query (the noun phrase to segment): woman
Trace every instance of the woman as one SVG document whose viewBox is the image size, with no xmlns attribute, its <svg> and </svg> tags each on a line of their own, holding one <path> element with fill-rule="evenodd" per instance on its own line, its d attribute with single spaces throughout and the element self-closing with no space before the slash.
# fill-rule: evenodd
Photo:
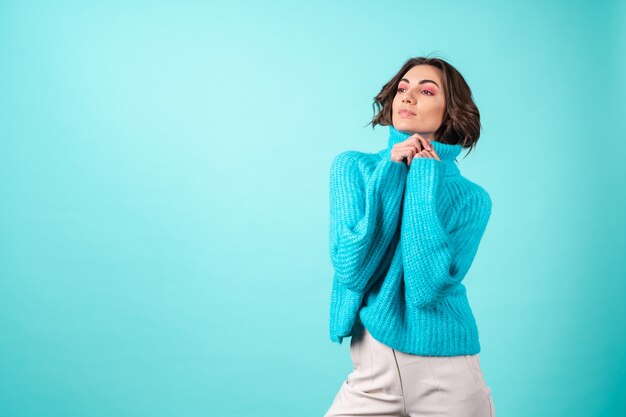
<svg viewBox="0 0 626 417">
<path fill-rule="evenodd" d="M 345 151 L 334 157 L 330 174 L 330 256 L 335 271 L 330 302 L 330 339 L 341 344 L 344 337 L 351 336 L 350 348 L 353 370 L 342 385 L 325 417 L 369 415 L 384 416 L 495 416 L 490 387 L 486 385 L 480 366 L 478 329 L 462 282 L 474 258 L 491 213 L 491 199 L 485 189 L 462 176 L 454 160 L 461 150 L 475 146 L 480 133 L 480 117 L 469 87 L 459 72 L 442 58 L 410 58 L 374 99 L 379 111 L 370 123 L 390 126 L 387 148 L 375 153 Z"/>
</svg>

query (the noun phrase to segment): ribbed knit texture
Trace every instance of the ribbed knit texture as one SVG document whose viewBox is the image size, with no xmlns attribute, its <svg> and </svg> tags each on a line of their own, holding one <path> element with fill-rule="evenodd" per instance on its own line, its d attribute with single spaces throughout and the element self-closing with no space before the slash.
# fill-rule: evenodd
<svg viewBox="0 0 626 417">
<path fill-rule="evenodd" d="M 492 204 L 488 193 L 480 186 L 463 177 L 455 162 L 463 146 L 431 141 L 441 161 L 431 158 L 414 158 L 410 167 L 403 162 L 390 161 L 391 149 L 397 143 L 407 139 L 411 136 L 390 126 L 387 148 L 375 153 L 345 151 L 335 157 L 330 168 L 330 228 L 329 250 L 334 272 L 330 304 L 330 340 L 341 344 L 344 337 L 353 335 L 354 326 L 364 325 L 373 337 L 386 345 L 402 352 L 430 356 L 451 356 L 479 353 L 480 347 L 477 326 L 462 282 L 472 264 L 491 213 Z"/>
</svg>

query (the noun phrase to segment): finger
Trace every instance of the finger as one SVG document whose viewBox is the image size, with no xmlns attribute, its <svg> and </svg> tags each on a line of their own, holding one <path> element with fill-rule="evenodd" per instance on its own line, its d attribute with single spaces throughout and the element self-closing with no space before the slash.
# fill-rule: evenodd
<svg viewBox="0 0 626 417">
<path fill-rule="evenodd" d="M 400 151 L 400 161 L 408 163 L 410 155 L 410 151 Z"/>
<path fill-rule="evenodd" d="M 432 151 L 426 151 L 428 155 L 429 158 L 439 160 L 440 162 L 440 159 L 438 155 L 436 154 L 434 150 L 430 150 Z"/>
<path fill-rule="evenodd" d="M 431 144 L 431 148 L 428 151 L 431 158 L 437 159 L 439 161 L 441 160 L 437 153 L 436 152 L 433 146 Z"/>
<path fill-rule="evenodd" d="M 410 159 L 412 159 L 415 153 L 419 152 L 418 151 L 417 147 L 413 144 L 409 143 L 402 147 L 402 152 L 404 155 L 409 154 L 410 154 Z"/>
<path fill-rule="evenodd" d="M 415 148 L 414 144 L 408 143 L 405 143 L 401 144 L 395 145 L 394 149 L 398 152 L 402 154 L 404 154 L 407 152 L 415 152 Z"/>
<path fill-rule="evenodd" d="M 416 133 L 409 137 L 405 142 L 409 145 L 416 147 L 417 151 L 417 152 L 421 151 L 423 147 L 419 140 L 420 135 Z"/>
<path fill-rule="evenodd" d="M 423 149 L 432 150 L 433 148 L 433 146 L 431 145 L 429 140 L 422 137 L 419 138 L 422 145 Z"/>
<path fill-rule="evenodd" d="M 416 147 L 418 152 L 423 150 L 425 148 L 423 142 L 422 144 L 422 139 L 423 139 L 419 134 L 415 134 L 415 135 L 411 137 L 411 143 Z"/>
<path fill-rule="evenodd" d="M 409 150 L 413 152 L 417 152 L 421 151 L 421 148 L 416 144 L 414 140 L 412 140 L 403 145 L 403 149 Z"/>
<path fill-rule="evenodd" d="M 413 144 L 409 143 L 404 143 L 396 145 L 400 151 L 405 152 L 412 150 L 414 148 Z"/>
<path fill-rule="evenodd" d="M 406 158 L 408 153 L 409 153 L 414 149 L 413 147 L 409 147 L 397 144 L 392 148 L 391 155 L 391 159 L 397 162 L 403 162 Z"/>
<path fill-rule="evenodd" d="M 424 145 L 423 140 L 424 140 L 421 136 L 417 135 L 415 139 L 416 141 L 415 143 L 418 148 L 418 151 L 422 151 L 426 148 Z"/>
<path fill-rule="evenodd" d="M 416 146 L 411 145 L 409 149 L 410 155 L 409 160 L 409 164 L 410 166 L 413 159 L 418 152 L 415 147 Z"/>
</svg>

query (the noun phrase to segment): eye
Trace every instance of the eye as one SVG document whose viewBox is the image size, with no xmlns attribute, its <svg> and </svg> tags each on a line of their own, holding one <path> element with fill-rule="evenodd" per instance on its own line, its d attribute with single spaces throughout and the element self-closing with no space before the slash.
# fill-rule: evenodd
<svg viewBox="0 0 626 417">
<path fill-rule="evenodd" d="M 400 93 L 404 92 L 406 89 L 402 87 L 398 87 L 400 88 L 397 88 L 397 92 Z M 427 95 L 435 95 L 429 90 L 422 90 L 422 92 L 425 92 L 429 94 Z"/>
</svg>

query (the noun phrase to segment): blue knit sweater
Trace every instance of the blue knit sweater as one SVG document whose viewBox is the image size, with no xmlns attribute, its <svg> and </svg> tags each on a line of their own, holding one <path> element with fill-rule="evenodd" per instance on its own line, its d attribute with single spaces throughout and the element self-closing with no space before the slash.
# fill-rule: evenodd
<svg viewBox="0 0 626 417">
<path fill-rule="evenodd" d="M 474 354 L 480 352 L 478 329 L 462 282 L 472 263 L 491 213 L 491 199 L 485 189 L 463 177 L 454 162 L 463 147 L 435 141 L 430 142 L 442 161 L 431 158 L 414 158 L 410 167 L 405 163 L 392 161 L 390 157 L 393 145 L 411 136 L 390 126 L 387 148 L 375 153 L 345 151 L 335 157 L 330 167 L 330 257 L 334 270 L 330 307 L 330 340 L 341 344 L 344 337 L 352 336 L 355 326 L 365 326 L 375 339 L 399 351 L 418 355 L 443 356 Z"/>
</svg>

